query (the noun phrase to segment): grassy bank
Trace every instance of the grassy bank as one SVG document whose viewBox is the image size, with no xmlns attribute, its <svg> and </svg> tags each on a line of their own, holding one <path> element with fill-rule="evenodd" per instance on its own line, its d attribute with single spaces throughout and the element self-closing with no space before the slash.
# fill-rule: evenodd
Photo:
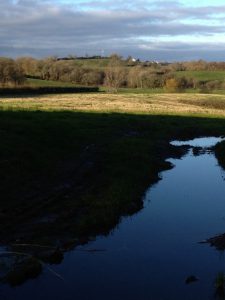
<svg viewBox="0 0 225 300">
<path fill-rule="evenodd" d="M 185 148 L 178 148 L 168 145 L 171 139 L 181 139 L 207 135 L 225 135 L 224 96 L 174 94 L 163 95 L 109 94 L 77 94 L 75 95 L 66 95 L 18 98 L 5 98 L 0 101 L 0 150 L 1 202 L 0 217 L 1 221 L 0 236 L 2 244 L 24 243 L 57 246 L 64 250 L 86 241 L 98 234 L 107 234 L 119 221 L 121 216 L 132 214 L 142 208 L 142 199 L 146 188 L 157 181 L 159 172 L 172 166 L 164 160 L 169 157 L 178 157 L 184 154 Z M 36 251 L 35 255 L 41 255 Z"/>
</svg>

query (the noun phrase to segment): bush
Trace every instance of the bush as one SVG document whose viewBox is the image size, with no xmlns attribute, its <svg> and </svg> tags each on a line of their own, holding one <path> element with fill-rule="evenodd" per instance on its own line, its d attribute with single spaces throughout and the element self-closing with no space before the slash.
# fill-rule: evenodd
<svg viewBox="0 0 225 300">
<path fill-rule="evenodd" d="M 210 81 L 205 84 L 207 90 L 211 91 L 220 89 L 222 85 L 221 81 L 217 80 L 213 80 L 215 81 Z"/>
</svg>

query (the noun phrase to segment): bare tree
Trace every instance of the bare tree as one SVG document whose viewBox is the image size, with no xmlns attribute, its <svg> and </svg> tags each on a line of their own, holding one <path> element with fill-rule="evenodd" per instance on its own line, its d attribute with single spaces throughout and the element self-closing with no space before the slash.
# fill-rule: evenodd
<svg viewBox="0 0 225 300">
<path fill-rule="evenodd" d="M 112 57 L 110 62 L 107 67 L 105 71 L 105 78 L 104 83 L 108 90 L 113 92 L 117 92 L 119 87 L 122 87 L 126 82 L 126 72 L 124 68 L 121 64 L 121 62 L 116 56 Z"/>
</svg>

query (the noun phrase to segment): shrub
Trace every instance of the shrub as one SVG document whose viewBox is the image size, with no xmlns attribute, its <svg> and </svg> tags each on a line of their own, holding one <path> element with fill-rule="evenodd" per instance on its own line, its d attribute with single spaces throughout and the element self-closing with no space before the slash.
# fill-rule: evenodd
<svg viewBox="0 0 225 300">
<path fill-rule="evenodd" d="M 168 78 L 165 83 L 165 86 L 164 87 L 166 91 L 171 92 L 178 92 L 179 90 L 179 81 L 175 78 Z"/>
</svg>

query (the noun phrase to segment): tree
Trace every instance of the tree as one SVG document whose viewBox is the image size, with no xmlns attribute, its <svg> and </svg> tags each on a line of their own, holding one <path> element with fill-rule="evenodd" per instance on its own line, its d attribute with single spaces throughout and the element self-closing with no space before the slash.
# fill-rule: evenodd
<svg viewBox="0 0 225 300">
<path fill-rule="evenodd" d="M 2 86 L 11 85 L 20 85 L 24 83 L 25 81 L 25 77 L 23 72 L 19 65 L 12 59 L 4 58 L 0 58 L 0 83 Z"/>
<path fill-rule="evenodd" d="M 108 87 L 109 91 L 117 92 L 118 88 L 124 86 L 126 82 L 126 73 L 124 68 L 121 64 L 120 60 L 119 60 L 115 57 L 113 57 L 107 67 L 105 71 L 105 76 L 104 85 Z"/>
<path fill-rule="evenodd" d="M 17 59 L 16 62 L 22 70 L 27 76 L 38 76 L 38 60 L 35 59 L 31 57 L 21 57 Z"/>
</svg>

